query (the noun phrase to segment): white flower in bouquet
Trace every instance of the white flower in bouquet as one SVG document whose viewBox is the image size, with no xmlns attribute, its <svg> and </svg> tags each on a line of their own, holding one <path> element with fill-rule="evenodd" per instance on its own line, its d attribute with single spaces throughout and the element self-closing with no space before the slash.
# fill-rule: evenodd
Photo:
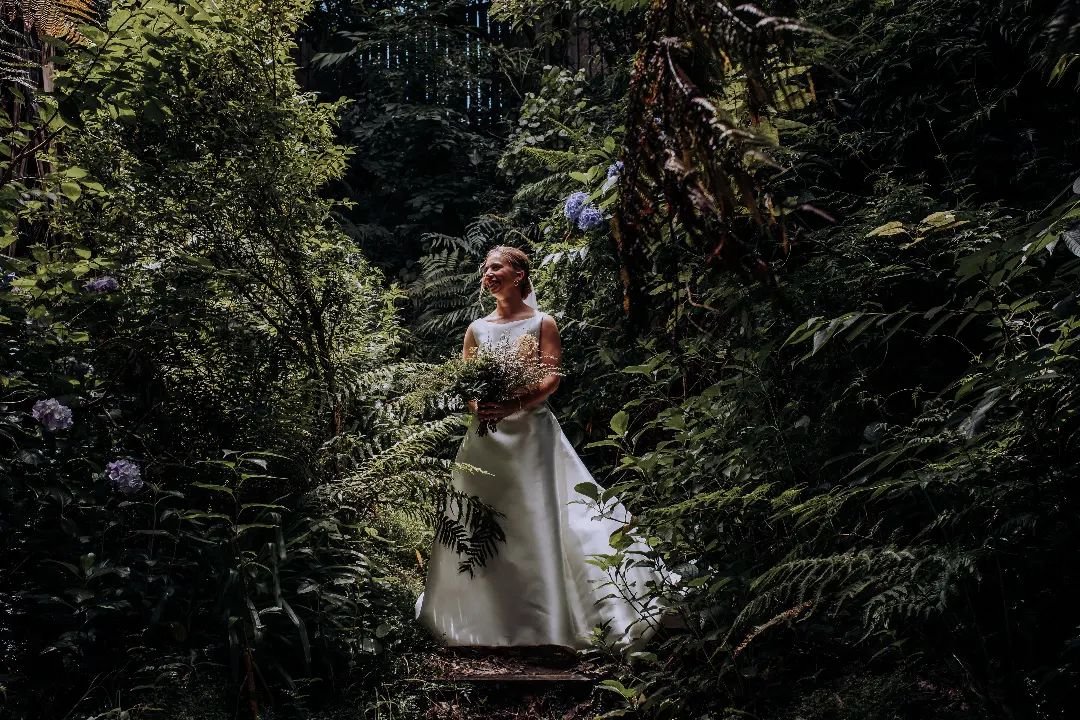
<svg viewBox="0 0 1080 720">
<path fill-rule="evenodd" d="M 446 366 L 453 378 L 451 390 L 466 402 L 473 400 L 479 403 L 504 402 L 518 398 L 531 387 L 538 385 L 547 377 L 560 372 L 557 368 L 541 362 L 537 340 L 531 335 L 524 335 L 516 343 L 507 339 L 494 344 L 477 347 L 472 356 L 463 360 L 452 360 Z M 482 436 L 495 429 L 495 421 L 481 419 L 477 432 Z"/>
</svg>

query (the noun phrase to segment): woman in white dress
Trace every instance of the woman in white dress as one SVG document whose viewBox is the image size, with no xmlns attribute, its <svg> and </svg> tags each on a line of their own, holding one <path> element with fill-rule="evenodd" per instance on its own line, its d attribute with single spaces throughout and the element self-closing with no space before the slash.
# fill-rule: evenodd
<svg viewBox="0 0 1080 720">
<path fill-rule="evenodd" d="M 459 571 L 460 556 L 437 542 L 433 545 L 424 594 L 418 599 L 418 617 L 444 644 L 460 646 L 562 646 L 581 649 L 589 645 L 597 625 L 606 628 L 606 642 L 623 648 L 650 635 L 660 615 L 658 604 L 644 600 L 650 583 L 660 583 L 662 577 L 650 567 L 623 567 L 618 584 L 613 584 L 608 572 L 589 562 L 589 556 L 614 553 L 608 538 L 630 520 L 621 505 L 608 503 L 604 513 L 574 489 L 578 484 L 594 482 L 545 403 L 559 385 L 559 376 L 554 373 L 510 402 L 480 404 L 472 408 L 476 416 L 457 455 L 458 462 L 484 470 L 486 474 L 454 472 L 452 486 L 468 495 L 478 497 L 504 515 L 498 521 L 507 536 L 495 555 L 471 574 Z M 554 367 L 561 361 L 561 340 L 554 320 L 536 308 L 530 285 L 528 257 L 519 249 L 500 246 L 491 250 L 481 268 L 483 287 L 497 299 L 494 313 L 472 323 L 465 334 L 463 352 L 467 358 L 477 346 L 496 343 L 508 337 L 513 343 L 527 333 L 536 339 L 543 362 Z M 497 429 L 481 437 L 475 430 L 478 420 L 497 421 Z M 639 544 L 626 550 L 633 554 L 648 550 Z"/>
</svg>

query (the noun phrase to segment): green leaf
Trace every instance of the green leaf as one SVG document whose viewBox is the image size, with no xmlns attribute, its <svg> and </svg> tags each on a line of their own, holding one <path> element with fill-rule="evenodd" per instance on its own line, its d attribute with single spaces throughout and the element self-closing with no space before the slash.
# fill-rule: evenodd
<svg viewBox="0 0 1080 720">
<path fill-rule="evenodd" d="M 201 482 L 194 482 L 193 486 L 213 492 L 223 493 L 235 498 L 235 494 L 230 488 L 220 485 Z"/>
<path fill-rule="evenodd" d="M 610 419 L 610 427 L 614 433 L 620 436 L 625 436 L 627 430 L 629 418 L 628 414 L 624 411 L 619 411 Z"/>
<path fill-rule="evenodd" d="M 903 234 L 908 234 L 908 232 L 904 227 L 903 223 L 899 221 L 892 221 L 874 229 L 867 233 L 866 237 L 885 237 Z"/>
<path fill-rule="evenodd" d="M 625 699 L 631 699 L 637 697 L 639 693 L 637 689 L 625 687 L 622 683 L 616 680 L 610 679 L 601 682 L 598 687 L 601 689 L 615 692 L 620 695 Z"/>
<path fill-rule="evenodd" d="M 61 191 L 64 196 L 73 201 L 78 199 L 82 193 L 82 187 L 76 182 L 61 182 Z"/>
<path fill-rule="evenodd" d="M 277 527 L 277 525 L 270 523 L 246 523 L 235 526 L 235 531 L 236 535 L 240 535 L 245 532 L 255 529 L 273 529 Z"/>
<path fill-rule="evenodd" d="M 950 212 L 935 212 L 920 221 L 920 225 L 938 228 L 950 225 L 956 221 L 956 215 Z"/>
<path fill-rule="evenodd" d="M 598 485 L 590 482 L 582 482 L 574 486 L 575 491 L 594 501 L 598 501 L 600 497 L 601 491 Z"/>
<path fill-rule="evenodd" d="M 190 26 L 185 18 L 178 13 L 167 3 L 160 3 L 155 6 L 155 10 L 161 13 L 173 21 L 176 25 L 185 30 L 190 32 L 191 30 Z"/>
<path fill-rule="evenodd" d="M 1080 257 L 1080 231 L 1072 230 L 1067 230 L 1061 234 L 1061 238 L 1064 242 L 1067 248 L 1076 256 Z"/>
<path fill-rule="evenodd" d="M 213 519 L 222 520 L 232 523 L 232 518 L 225 514 L 214 512 L 189 511 L 184 513 L 180 516 L 185 520 L 209 520 Z"/>
</svg>

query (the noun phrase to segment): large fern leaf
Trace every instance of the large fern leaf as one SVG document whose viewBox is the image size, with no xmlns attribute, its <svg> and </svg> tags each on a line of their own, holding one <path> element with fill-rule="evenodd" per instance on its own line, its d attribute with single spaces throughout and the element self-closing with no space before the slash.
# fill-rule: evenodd
<svg viewBox="0 0 1080 720">
<path fill-rule="evenodd" d="M 772 204 L 761 188 L 756 169 L 771 162 L 766 149 L 770 142 L 719 102 L 739 89 L 737 102 L 753 120 L 772 108 L 803 102 L 810 88 L 800 88 L 790 57 L 792 35 L 811 30 L 794 19 L 769 16 L 753 5 L 688 0 L 654 0 L 648 16 L 645 43 L 634 64 L 624 156 L 625 169 L 620 176 L 622 204 L 616 228 L 616 240 L 622 257 L 626 309 L 641 308 L 641 298 L 632 304 L 638 270 L 647 263 L 645 245 L 659 237 L 670 221 L 676 221 L 705 258 L 767 278 L 770 268 L 744 236 L 755 225 L 781 234 L 767 208 Z"/>
<path fill-rule="evenodd" d="M 0 14 L 9 23 L 15 23 L 20 20 L 25 31 L 35 33 L 41 37 L 58 39 L 86 46 L 91 42 L 79 31 L 78 26 L 85 23 L 93 23 L 99 16 L 95 0 L 0 0 Z"/>
<path fill-rule="evenodd" d="M 517 230 L 501 219 L 493 216 L 484 216 L 471 223 L 462 238 L 432 233 L 424 236 L 427 252 L 420 260 L 420 272 L 418 278 L 409 286 L 409 294 L 417 311 L 417 331 L 422 337 L 460 336 L 470 321 L 486 313 L 480 288 L 478 269 L 487 251 L 495 245 L 522 245 L 527 239 Z"/>
</svg>

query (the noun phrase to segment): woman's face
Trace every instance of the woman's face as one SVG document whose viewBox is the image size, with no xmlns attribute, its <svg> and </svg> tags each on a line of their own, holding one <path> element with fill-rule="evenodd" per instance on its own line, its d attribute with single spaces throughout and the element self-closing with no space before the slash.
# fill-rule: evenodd
<svg viewBox="0 0 1080 720">
<path fill-rule="evenodd" d="M 523 272 L 515 269 L 506 261 L 500 253 L 493 253 L 487 257 L 481 268 L 481 273 L 483 286 L 493 295 L 498 297 L 507 295 L 516 292 L 520 292 L 518 284 L 524 276 Z"/>
</svg>

